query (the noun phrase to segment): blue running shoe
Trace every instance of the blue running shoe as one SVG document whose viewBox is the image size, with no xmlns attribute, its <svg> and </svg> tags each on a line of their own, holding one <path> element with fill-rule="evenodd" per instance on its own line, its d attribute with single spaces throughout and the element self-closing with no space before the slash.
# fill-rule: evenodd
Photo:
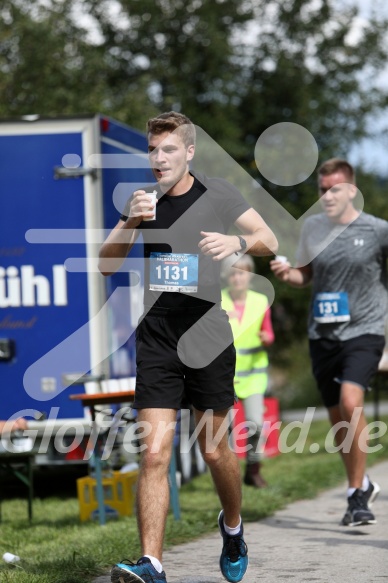
<svg viewBox="0 0 388 583">
<path fill-rule="evenodd" d="M 243 578 L 248 568 L 248 549 L 243 537 L 243 527 L 242 523 L 240 533 L 234 536 L 231 536 L 226 533 L 223 519 L 224 513 L 221 511 L 218 518 L 218 522 L 221 534 L 223 538 L 223 547 L 220 559 L 220 568 L 223 575 L 226 580 L 232 583 L 240 582 Z"/>
<path fill-rule="evenodd" d="M 159 573 L 152 564 L 149 558 L 145 557 L 141 557 L 136 564 L 126 560 L 115 565 L 111 571 L 111 582 L 114 583 L 167 583 L 165 572 Z"/>
</svg>

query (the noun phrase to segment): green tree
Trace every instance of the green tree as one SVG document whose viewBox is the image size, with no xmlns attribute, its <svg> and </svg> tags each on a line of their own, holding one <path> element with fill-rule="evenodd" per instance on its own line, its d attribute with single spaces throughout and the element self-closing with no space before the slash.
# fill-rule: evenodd
<svg viewBox="0 0 388 583">
<path fill-rule="evenodd" d="M 73 114 L 100 110 L 144 130 L 146 119 L 160 111 L 176 108 L 184 111 L 217 140 L 226 142 L 234 154 L 238 150 L 240 133 L 236 100 L 240 66 L 235 60 L 235 35 L 253 16 L 251 2 L 247 0 L 217 0 L 210 2 L 199 0 L 116 0 L 53 0 L 43 3 L 38 0 L 0 0 L 0 34 L 3 39 L 0 50 L 0 88 L 5 98 L 0 107 L 2 117 L 38 113 L 45 115 Z"/>
<path fill-rule="evenodd" d="M 85 0 L 84 4 L 99 24 L 105 52 L 111 57 L 110 80 L 116 86 L 120 86 L 123 79 L 136 83 L 143 79 L 147 98 L 160 112 L 175 109 L 183 111 L 215 139 L 228 146 L 233 155 L 239 150 L 240 130 L 236 102 L 239 92 L 240 64 L 235 60 L 236 48 L 235 38 L 242 36 L 243 26 L 253 18 L 252 2 L 237 0 L 215 0 L 211 2 L 200 0 L 121 0 L 115 4 L 120 7 L 115 16 L 109 9 L 110 1 Z M 123 99 L 128 101 L 129 94 L 124 92 Z M 126 119 L 132 121 L 129 110 Z"/>
<path fill-rule="evenodd" d="M 45 115 L 71 114 L 100 110 L 142 129 L 149 115 L 173 108 L 185 111 L 232 155 L 260 178 L 252 163 L 254 144 L 263 130 L 280 121 L 294 121 L 310 130 L 318 142 L 322 156 L 345 153 L 350 143 L 365 134 L 367 117 L 387 104 L 386 92 L 376 89 L 374 79 L 386 60 L 387 48 L 384 43 L 387 22 L 377 12 L 354 42 L 351 32 L 357 20 L 357 9 L 336 9 L 333 0 L 273 0 L 269 2 L 261 0 L 93 0 L 0 0 L 0 88 L 3 98 L 0 105 L 0 115 L 5 116 L 35 113 Z M 302 186 L 298 191 L 281 189 L 275 194 L 295 214 L 300 214 Z"/>
<path fill-rule="evenodd" d="M 31 114 L 38 114 L 43 116 L 74 115 L 99 111 L 120 116 L 121 99 L 117 99 L 116 89 L 111 80 L 114 63 L 110 62 L 102 43 L 95 39 L 88 28 L 89 23 L 84 24 L 77 17 L 79 12 L 78 3 L 72 0 L 52 0 L 49 5 L 43 4 L 37 0 L 31 0 L 27 3 L 20 0 L 7 1 L 3 0 L 0 4 L 0 89 L 2 97 L 0 105 L 0 114 L 3 118 Z M 122 82 L 131 98 L 127 105 L 131 110 L 133 117 L 156 113 L 156 109 L 150 104 L 148 110 L 144 98 L 145 79 L 140 77 L 133 88 L 126 80 Z"/>
<path fill-rule="evenodd" d="M 256 17 L 258 24 L 257 38 L 253 41 L 250 66 L 245 70 L 246 76 L 245 90 L 240 105 L 243 140 L 246 145 L 247 163 L 252 160 L 253 147 L 259 135 L 273 124 L 289 121 L 299 124 L 311 132 L 318 144 L 321 160 L 333 156 L 346 156 L 350 145 L 367 134 L 367 119 L 388 105 L 388 91 L 377 88 L 376 80 L 387 58 L 388 49 L 386 41 L 387 19 L 381 16 L 378 3 L 369 21 L 357 33 L 358 11 L 356 7 L 340 9 L 332 0 L 322 0 L 316 3 L 309 0 L 274 0 L 269 3 L 259 2 L 256 6 Z M 275 189 L 276 195 L 295 216 L 300 216 L 311 204 L 311 180 L 296 188 Z M 259 177 L 255 166 L 251 164 L 253 174 Z"/>
</svg>

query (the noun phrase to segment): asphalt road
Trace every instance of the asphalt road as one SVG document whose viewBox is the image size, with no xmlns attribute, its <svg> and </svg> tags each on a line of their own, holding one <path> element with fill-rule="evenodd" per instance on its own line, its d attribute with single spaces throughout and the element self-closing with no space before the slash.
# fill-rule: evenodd
<svg viewBox="0 0 388 583">
<path fill-rule="evenodd" d="M 370 472 L 372 479 L 380 484 L 381 491 L 373 507 L 378 524 L 364 527 L 341 527 L 339 523 L 346 509 L 346 485 L 326 491 L 313 500 L 304 500 L 291 504 L 271 517 L 258 522 L 245 524 L 245 539 L 249 548 L 250 565 L 243 583 L 305 582 L 326 583 L 359 583 L 388 582 L 388 461 L 373 466 Z M 168 583 L 222 583 L 224 580 L 219 571 L 218 563 L 221 546 L 221 537 L 217 533 L 193 542 L 176 546 L 165 552 L 163 561 Z M 110 576 L 96 578 L 95 583 L 110 583 Z"/>
</svg>

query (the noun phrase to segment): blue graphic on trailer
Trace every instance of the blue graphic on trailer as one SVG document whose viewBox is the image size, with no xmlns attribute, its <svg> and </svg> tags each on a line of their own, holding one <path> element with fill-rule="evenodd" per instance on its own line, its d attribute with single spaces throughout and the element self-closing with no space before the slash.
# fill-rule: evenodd
<svg viewBox="0 0 388 583">
<path fill-rule="evenodd" d="M 7 418 L 21 407 L 35 409 L 38 405 L 32 394 L 42 399 L 51 398 L 50 407 L 60 407 L 59 417 L 74 416 L 74 406 L 66 395 L 58 395 L 62 385 L 61 373 L 66 372 L 65 362 L 72 361 L 73 370 L 78 370 L 90 361 L 89 337 L 86 332 L 81 343 L 74 349 L 63 355 L 63 360 L 51 369 L 47 368 L 33 378 L 33 387 L 27 394 L 23 387 L 23 377 L 26 370 L 89 320 L 87 273 L 68 273 L 63 265 L 68 257 L 86 257 L 86 243 L 32 245 L 26 241 L 25 234 L 30 229 L 85 229 L 84 180 L 54 180 L 53 170 L 69 152 L 76 154 L 82 159 L 82 133 L 74 133 L 21 134 L 0 136 L 1 177 L 2 185 L 2 211 L 0 215 L 0 337 L 11 339 L 15 349 L 14 358 L 9 362 L 0 363 L 2 385 L 7 394 L 2 403 L 2 417 Z M 79 405 L 79 416 L 84 413 Z"/>
</svg>

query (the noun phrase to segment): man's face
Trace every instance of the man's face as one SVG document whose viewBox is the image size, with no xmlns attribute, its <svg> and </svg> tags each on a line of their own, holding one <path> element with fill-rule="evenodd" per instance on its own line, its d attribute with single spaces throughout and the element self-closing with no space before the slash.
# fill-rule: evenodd
<svg viewBox="0 0 388 583">
<path fill-rule="evenodd" d="M 319 194 L 321 204 L 326 214 L 331 220 L 336 221 L 346 217 L 347 214 L 354 209 L 353 203 L 357 190 L 354 184 L 351 184 L 348 175 L 341 171 L 328 175 L 320 175 L 318 180 Z"/>
<path fill-rule="evenodd" d="M 194 152 L 194 145 L 186 147 L 178 132 L 165 132 L 161 134 L 148 133 L 148 147 L 150 163 L 155 177 L 164 192 L 166 192 L 176 185 L 189 170 L 188 162 L 193 158 Z"/>
</svg>

